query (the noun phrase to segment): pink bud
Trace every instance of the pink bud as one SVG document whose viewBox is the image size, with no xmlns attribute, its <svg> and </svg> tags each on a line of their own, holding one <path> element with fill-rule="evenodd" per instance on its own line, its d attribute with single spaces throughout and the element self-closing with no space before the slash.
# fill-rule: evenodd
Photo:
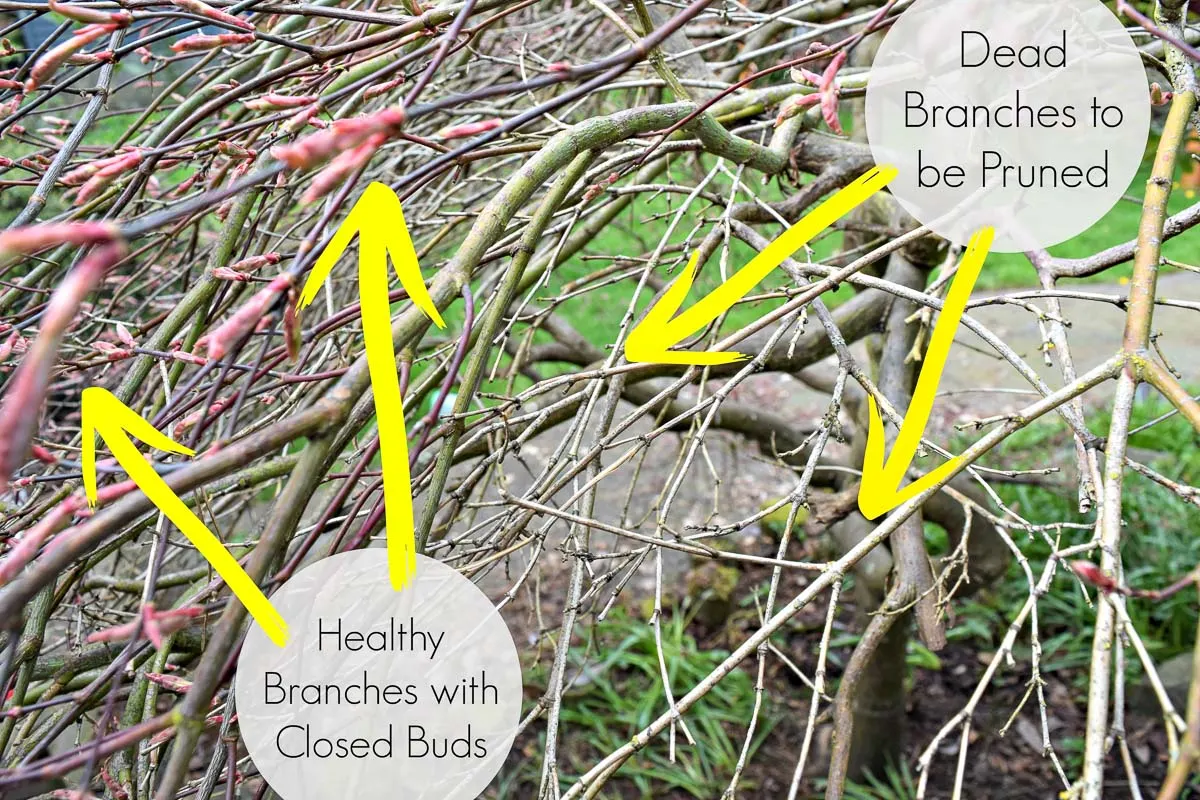
<svg viewBox="0 0 1200 800">
<path fill-rule="evenodd" d="M 31 446 L 31 455 L 38 460 L 44 463 L 52 465 L 58 463 L 58 458 L 52 452 L 39 445 L 35 444 Z"/>
<path fill-rule="evenodd" d="M 85 222 L 52 222 L 20 227 L 0 232 L 0 257 L 8 255 L 25 255 L 38 252 L 50 247 L 65 244 L 80 246 L 111 242 L 119 238 L 119 229 L 115 222 L 107 221 L 89 221 Z"/>
<path fill-rule="evenodd" d="M 97 506 L 101 507 L 134 491 L 139 490 L 137 484 L 131 480 L 126 480 L 118 483 L 100 487 L 96 494 Z M 76 516 L 86 516 L 92 513 L 85 498 L 75 495 Z"/>
<path fill-rule="evenodd" d="M 201 407 L 185 417 L 175 425 L 171 432 L 176 439 L 181 438 L 187 431 L 203 420 L 218 415 L 226 409 L 232 402 L 230 398 L 221 398 L 207 407 Z"/>
<path fill-rule="evenodd" d="M 137 346 L 136 342 L 125 326 L 120 323 L 116 323 L 115 327 L 117 336 L 120 341 L 127 346 L 132 348 Z"/>
<path fill-rule="evenodd" d="M 17 342 L 22 338 L 17 331 L 12 331 L 3 343 L 0 343 L 0 362 L 6 361 L 16 348 Z"/>
<path fill-rule="evenodd" d="M 604 192 L 610 186 L 616 182 L 620 177 L 617 172 L 611 172 L 608 176 L 597 183 L 589 186 L 584 195 L 583 202 L 587 203 Z"/>
<path fill-rule="evenodd" d="M 315 104 L 299 111 L 290 117 L 283 127 L 283 132 L 287 134 L 295 134 L 308 125 L 316 117 L 320 110 L 319 104 Z"/>
<path fill-rule="evenodd" d="M 297 300 L 295 288 L 291 291 L 285 309 L 283 322 L 285 343 L 289 359 L 294 363 L 299 359 L 302 342 L 302 335 L 297 308 Z"/>
<path fill-rule="evenodd" d="M 407 78 L 402 74 L 396 78 L 369 88 L 363 94 L 364 100 L 372 99 L 392 90 L 404 83 Z"/>
<path fill-rule="evenodd" d="M 287 272 L 274 279 L 263 289 L 258 292 L 242 307 L 210 334 L 197 343 L 196 349 L 205 348 L 210 360 L 219 360 L 246 335 L 254 330 L 260 320 L 270 309 L 280 296 L 288 292 L 295 279 Z"/>
<path fill-rule="evenodd" d="M 123 10 L 117 11 L 102 11 L 97 9 L 58 2 L 54 0 L 48 0 L 49 9 L 67 18 L 81 23 L 108 24 L 125 27 L 132 23 L 133 17 L 131 13 Z"/>
<path fill-rule="evenodd" d="M 60 243 L 65 239 L 77 243 L 100 242 L 57 285 L 40 318 L 38 337 L 7 384 L 3 405 L 0 409 L 0 491 L 24 458 L 32 441 L 62 338 L 74 319 L 84 299 L 101 282 L 108 271 L 125 256 L 124 242 L 117 239 L 115 223 L 48 223 L 0 232 L 0 252 L 15 250 L 19 253 L 40 249 L 43 245 Z M 101 232 L 108 241 L 98 237 Z"/>
<path fill-rule="evenodd" d="M 1070 569 L 1081 579 L 1092 584 L 1102 591 L 1107 593 L 1117 590 L 1118 586 L 1112 577 L 1106 574 L 1096 565 L 1087 561 L 1078 560 L 1071 562 Z"/>
<path fill-rule="evenodd" d="M 286 95 L 270 93 L 241 103 L 245 108 L 253 110 L 266 110 L 296 108 L 311 105 L 317 101 L 319 97 L 312 95 Z"/>
<path fill-rule="evenodd" d="M 23 533 L 14 541 L 10 541 L 10 546 L 4 558 L 0 562 L 0 585 L 4 585 L 12 581 L 28 563 L 32 561 L 45 542 L 69 523 L 74 509 L 70 503 L 64 502 L 56 506 L 35 525 Z"/>
<path fill-rule="evenodd" d="M 87 642 L 120 641 L 132 639 L 137 633 L 140 627 L 142 636 L 152 642 L 156 648 L 161 648 L 165 637 L 189 626 L 193 620 L 205 614 L 203 608 L 194 606 L 177 609 L 172 609 L 160 612 L 150 602 L 143 605 L 140 621 L 136 619 L 124 624 L 97 631 L 89 635 Z"/>
<path fill-rule="evenodd" d="M 77 206 L 83 205 L 104 190 L 111 181 L 111 178 L 98 176 L 94 176 L 83 184 L 79 189 L 73 202 Z"/>
<path fill-rule="evenodd" d="M 123 360 L 132 357 L 134 354 L 130 349 L 118 347 L 110 342 L 99 340 L 92 343 L 93 348 L 105 354 L 107 361 L 112 362 Z"/>
<path fill-rule="evenodd" d="M 152 752 L 156 750 L 164 744 L 174 738 L 176 732 L 174 727 L 169 727 L 157 733 L 149 739 L 146 748 L 146 752 Z"/>
<path fill-rule="evenodd" d="M 390 137 L 401 127 L 406 117 L 403 107 L 396 106 L 366 116 L 337 120 L 327 129 L 300 139 L 291 144 L 272 149 L 272 155 L 293 168 L 306 168 L 316 166 L 363 143 L 374 134 L 378 133 Z"/>
<path fill-rule="evenodd" d="M 237 282 L 248 282 L 250 278 L 248 274 L 226 267 L 218 267 L 213 269 L 211 273 L 214 278 L 221 280 L 227 280 Z"/>
<path fill-rule="evenodd" d="M 301 204 L 309 204 L 323 196 L 341 183 L 350 175 L 365 165 L 387 138 L 385 134 L 379 133 L 368 138 L 366 142 L 337 156 L 321 172 L 317 174 L 301 199 Z"/>
<path fill-rule="evenodd" d="M 254 158 L 257 154 L 255 150 L 247 148 L 229 141 L 223 140 L 219 140 L 217 146 L 218 152 L 229 157 L 243 159 Z"/>
<path fill-rule="evenodd" d="M 101 169 L 105 164 L 120 156 L 107 159 L 101 159 L 89 162 L 66 173 L 58 180 L 62 185 L 71 186 L 79 186 Z"/>
<path fill-rule="evenodd" d="M 444 140 L 468 137 L 499 128 L 502 124 L 502 120 L 498 117 L 444 128 L 435 135 Z"/>
<path fill-rule="evenodd" d="M 121 26 L 111 24 L 107 25 L 89 25 L 76 31 L 71 38 L 47 52 L 35 63 L 25 84 L 26 93 L 32 92 L 47 81 L 69 57 L 90 43 L 112 32 Z"/>
<path fill-rule="evenodd" d="M 182 694 L 187 692 L 192 685 L 192 682 L 175 676 L 152 672 L 146 672 L 145 676 L 147 680 L 173 693 Z"/>
<path fill-rule="evenodd" d="M 250 272 L 255 271 L 267 265 L 272 265 L 280 263 L 282 256 L 276 252 L 270 252 L 265 254 L 250 257 L 239 261 L 229 265 L 229 269 L 245 272 Z"/>
<path fill-rule="evenodd" d="M 210 50 L 230 45 L 248 44 L 255 42 L 255 35 L 251 33 L 240 34 L 236 33 L 226 33 L 228 34 L 208 35 L 199 34 L 187 37 L 176 42 L 169 46 L 171 50 L 178 53 Z"/>
<path fill-rule="evenodd" d="M 271 150 L 272 155 L 294 169 L 309 167 L 322 163 L 330 158 L 339 151 L 337 134 L 332 130 L 326 130 L 303 138 L 291 144 L 276 147 Z"/>
<path fill-rule="evenodd" d="M 204 615 L 204 608 L 193 606 L 157 612 L 152 605 L 148 604 L 144 608 L 144 634 L 159 650 L 163 645 L 165 637 L 189 627 L 195 619 Z"/>
<path fill-rule="evenodd" d="M 201 16 L 238 27 L 244 30 L 254 31 L 256 26 L 244 19 L 217 9 L 199 0 L 169 0 L 173 5 Z"/>
<path fill-rule="evenodd" d="M 815 92 L 809 94 L 793 95 L 782 103 L 774 123 L 776 128 L 787 120 L 797 115 L 807 108 L 819 105 L 821 101 L 821 95 Z"/>
<path fill-rule="evenodd" d="M 794 81 L 798 83 L 806 84 L 813 87 L 819 87 L 822 79 L 821 75 L 819 75 L 803 67 L 794 67 L 791 72 L 791 76 Z"/>
<path fill-rule="evenodd" d="M 130 639 L 135 635 L 138 627 L 137 621 L 121 624 L 93 632 L 86 638 L 89 643 L 114 641 L 122 641 Z"/>
<path fill-rule="evenodd" d="M 66 60 L 65 64 L 76 66 L 100 63 L 111 63 L 115 58 L 115 52 L 111 50 L 106 50 L 93 53 L 77 53 L 69 55 Z"/>
<path fill-rule="evenodd" d="M 1173 98 L 1173 92 L 1166 91 L 1157 83 L 1152 83 L 1150 89 L 1150 97 L 1152 106 L 1161 106 L 1169 104 Z"/>
<path fill-rule="evenodd" d="M 107 160 L 82 186 L 75 200 L 75 205 L 82 205 L 101 191 L 117 177 L 123 173 L 137 167 L 142 162 L 142 153 L 139 149 L 135 151 Z"/>
<path fill-rule="evenodd" d="M 168 193 L 168 197 L 175 198 L 183 195 L 192 187 L 199 177 L 199 173 L 194 173 L 182 181 L 173 189 Z"/>
<path fill-rule="evenodd" d="M 142 152 L 137 149 L 88 163 L 69 172 L 60 179 L 61 183 L 69 186 L 80 185 L 96 175 L 111 179 L 123 173 L 140 165 L 143 158 Z"/>
<path fill-rule="evenodd" d="M 206 359 L 196 355 L 177 350 L 171 353 L 173 359 L 182 362 L 202 366 L 207 363 Z"/>
</svg>

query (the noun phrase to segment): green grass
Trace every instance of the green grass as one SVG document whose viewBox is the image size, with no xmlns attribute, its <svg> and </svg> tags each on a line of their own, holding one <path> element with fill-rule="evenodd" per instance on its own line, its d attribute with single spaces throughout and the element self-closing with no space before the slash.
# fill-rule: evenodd
<svg viewBox="0 0 1200 800">
<path fill-rule="evenodd" d="M 559 294 L 564 286 L 610 265 L 616 259 L 645 256 L 653 250 L 668 228 L 669 220 L 685 199 L 682 195 L 639 195 L 619 217 L 580 254 L 555 270 L 548 286 L 538 294 L 545 299 Z M 559 310 L 592 342 L 602 347 L 612 342 L 633 295 L 637 274 L 571 298 L 562 303 Z M 1066 258 L 1083 257 L 1135 238 L 1141 213 L 1140 200 L 1149 173 L 1151 147 L 1140 171 L 1123 200 L 1089 230 L 1051 249 L 1053 255 Z M 982 290 L 1036 286 L 1036 274 L 1024 255 L 999 253 L 990 255 L 977 287 Z M 763 294 L 791 285 L 786 276 L 778 269 L 755 290 L 754 296 L 732 308 L 721 330 L 733 331 L 781 305 L 783 298 L 760 299 Z M 699 201 L 682 219 L 667 243 L 675 246 L 686 242 L 688 253 L 719 220 L 720 212 Z M 701 271 L 684 306 L 694 303 L 722 282 L 718 258 L 714 256 Z M 834 231 L 813 243 L 811 257 L 818 261 L 835 253 L 842 243 L 842 234 Z M 700 179 L 700 170 L 692 163 L 679 162 L 669 171 L 675 184 L 693 187 Z M 734 239 L 727 262 L 728 273 L 738 270 L 755 254 L 750 248 Z M 674 277 L 682 267 L 685 253 L 676 252 L 665 254 L 656 273 L 666 280 Z M 1186 262 L 1193 257 L 1183 236 L 1167 243 L 1163 252 L 1166 257 Z M 1087 280 L 1115 283 L 1128 279 L 1130 267 L 1124 264 Z M 782 191 L 777 180 L 761 187 L 756 180 L 751 185 L 767 203 L 778 199 Z M 1184 191 L 1176 191 L 1171 198 L 1170 213 L 1180 212 L 1195 201 Z M 823 298 L 832 308 L 852 296 L 852 288 L 845 286 Z M 729 181 L 715 180 L 709 187 L 720 197 L 729 196 Z M 654 293 L 648 289 L 643 291 L 636 308 L 643 310 Z M 782 229 L 762 228 L 764 235 L 770 236 Z"/>
<path fill-rule="evenodd" d="M 560 771 L 562 785 L 568 787 L 599 758 L 617 749 L 667 709 L 652 627 L 617 606 L 602 624 L 593 627 L 591 644 L 572 647 L 567 676 L 573 683 L 567 688 L 561 716 Z M 675 763 L 670 762 L 666 736 L 659 736 L 628 761 L 615 780 L 623 787 L 622 797 L 652 798 L 675 793 L 706 799 L 720 796 L 734 772 L 754 699 L 753 681 L 748 673 L 735 669 L 690 710 L 685 718 L 697 744 L 690 746 L 679 732 Z M 668 676 L 676 697 L 702 680 L 729 655 L 725 650 L 702 649 L 687 631 L 688 621 L 682 613 L 664 619 L 662 635 Z M 527 681 L 544 691 L 549 659 L 527 671 Z M 774 718 L 765 709 L 752 746 L 755 750 L 773 728 Z M 529 765 L 520 782 L 537 784 L 536 764 Z M 753 781 L 743 778 L 739 785 L 752 794 Z M 537 753 L 544 747 L 544 740 L 539 740 Z"/>
<path fill-rule="evenodd" d="M 1138 589 L 1161 589 L 1189 573 L 1200 561 L 1200 539 L 1194 535 L 1196 509 L 1162 486 L 1127 470 L 1123 498 L 1124 526 L 1121 553 L 1127 584 Z M 1084 695 L 1094 633 L 1096 590 L 1089 586 L 1085 593 L 1071 571 L 1060 564 L 1049 590 L 1038 602 L 1038 633 L 1042 650 L 1040 664 L 1042 676 L 1055 675 Z M 1004 578 L 995 586 L 954 604 L 954 623 L 947 631 L 948 640 L 982 652 L 998 647 L 1013 616 L 1030 595 L 1027 579 L 1015 561 Z M 1198 612 L 1195 592 L 1186 590 L 1160 602 L 1130 597 L 1125 606 L 1151 657 L 1158 665 L 1193 648 Z M 1134 457 L 1171 479 L 1191 486 L 1200 482 L 1200 439 L 1187 421 L 1175 416 L 1131 437 Z M 1057 417 L 1013 434 L 984 465 L 1012 469 L 1036 469 L 1052 463 L 1072 466 L 1050 480 L 1073 481 L 1073 442 L 1067 426 Z M 1060 522 L 1094 524 L 1095 514 L 1079 515 L 1074 485 L 1056 488 L 1034 485 L 994 484 L 1003 501 L 1034 525 Z M 1041 537 L 1011 532 L 1038 580 L 1052 550 Z M 1171 411 L 1171 407 L 1156 394 L 1135 405 L 1133 429 Z M 1063 736 L 1056 745 L 1069 773 L 1080 768 L 1084 744 L 1079 736 Z M 1134 650 L 1129 647 L 1126 658 L 1127 696 L 1137 692 L 1143 670 Z M 1030 664 L 1031 642 L 1028 620 L 1012 650 L 1018 664 Z M 927 523 L 927 541 L 934 558 L 947 554 L 945 532 Z M 1089 542 L 1092 533 L 1090 529 L 1062 529 L 1060 547 Z M 1106 432 L 1111 415 L 1103 411 L 1087 419 L 1090 431 Z"/>
<path fill-rule="evenodd" d="M 556 269 L 542 297 L 559 295 L 564 286 L 609 265 L 613 260 L 634 257 L 641 258 L 654 251 L 684 200 L 682 194 L 639 195 L 582 253 Z M 639 276 L 634 276 L 566 300 L 560 310 L 592 343 L 603 346 L 612 342 L 632 299 Z M 672 236 L 667 239 L 668 245 L 685 245 L 685 250 L 665 253 L 655 273 L 668 281 L 678 274 L 692 250 L 719 221 L 721 211 L 699 201 L 681 218 Z M 747 325 L 785 302 L 782 295 L 762 300 L 762 296 L 793 285 L 781 270 L 776 270 L 756 288 L 750 298 L 732 307 L 721 330 L 732 331 Z M 700 270 L 684 307 L 703 297 L 722 282 L 719 252 Z M 813 242 L 810 257 L 818 262 L 834 254 L 843 242 L 841 232 L 832 231 Z M 744 266 L 756 254 L 750 247 L 732 237 L 725 277 Z M 775 179 L 763 187 L 756 179 L 748 183 L 765 203 L 782 200 L 782 190 Z M 689 165 L 671 169 L 672 180 L 683 186 L 694 186 L 701 178 Z M 853 296 L 850 287 L 826 294 L 825 301 L 833 306 Z M 713 193 L 728 198 L 731 184 L 719 178 L 710 184 Z M 638 299 L 637 310 L 644 310 L 656 292 L 647 286 Z M 764 235 L 771 236 L 783 230 L 777 226 L 774 231 L 764 227 Z M 746 201 L 745 194 L 737 196 L 737 203 Z"/>
<path fill-rule="evenodd" d="M 1126 197 L 1098 222 L 1083 233 L 1050 249 L 1052 255 L 1063 258 L 1083 258 L 1105 249 L 1131 240 L 1136 236 L 1141 214 L 1141 200 L 1146 182 L 1149 178 L 1154 148 L 1158 145 L 1155 138 L 1148 148 L 1141 168 L 1126 192 Z M 1027 258 L 1021 254 L 996 253 L 990 255 L 977 286 L 984 289 L 997 289 L 1036 285 L 1036 275 Z M 1194 257 L 1194 248 L 1189 248 L 1186 237 L 1179 237 L 1164 244 L 1164 254 L 1169 259 L 1187 262 Z M 1130 264 L 1124 264 L 1079 282 L 1116 282 L 1128 279 L 1131 273 Z M 1174 214 L 1184 210 L 1196 201 L 1196 192 L 1176 188 L 1169 203 L 1169 213 Z M 1075 281 L 1064 281 L 1063 286 L 1068 286 Z"/>
<path fill-rule="evenodd" d="M 1196 508 L 1147 478 L 1127 470 L 1123 503 L 1125 525 L 1121 552 L 1128 585 L 1143 589 L 1158 589 L 1169 585 L 1200 564 L 1200 537 L 1194 536 Z M 1085 668 L 1089 660 L 1095 614 L 1070 571 L 1060 567 L 1050 590 L 1039 602 L 1039 621 L 1044 671 Z M 1152 656 L 1159 661 L 1191 649 L 1198 617 L 1194 592 L 1183 591 L 1161 602 L 1132 598 L 1126 603 L 1132 620 Z M 1137 458 L 1169 478 L 1191 486 L 1200 482 L 1200 441 L 1188 422 L 1177 415 L 1130 438 Z M 1028 594 L 1027 582 L 1016 563 L 999 586 L 957 608 L 958 622 L 948 638 L 996 644 L 1009 621 L 1005 616 L 1021 606 Z M 1062 421 L 1057 418 L 1015 433 L 985 465 L 1012 469 L 1044 467 L 1049 453 L 1057 464 L 1073 464 L 1073 452 L 1069 432 Z M 1050 489 L 1042 485 L 996 485 L 1003 500 L 1035 525 L 1064 521 L 1091 523 L 1095 514 L 1078 514 L 1074 487 Z M 1017 536 L 1016 540 L 1038 577 L 1051 549 L 1040 536 Z M 1172 410 L 1157 394 L 1137 402 L 1133 416 L 1134 428 Z M 1091 538 L 1091 530 L 1064 530 L 1060 547 L 1085 542 Z M 1088 419 L 1092 431 L 1106 431 L 1110 416 L 1106 411 Z M 1028 656 L 1029 639 L 1023 634 L 1016 657 Z M 1074 466 L 1052 480 L 1069 480 Z"/>
<path fill-rule="evenodd" d="M 622 259 L 641 258 L 654 251 L 685 198 L 682 194 L 639 194 L 620 215 L 579 254 L 554 270 L 546 285 L 538 289 L 527 311 L 546 307 L 567 288 Z M 630 306 L 639 277 L 636 262 L 630 262 L 630 271 L 617 281 L 609 277 L 596 281 L 605 284 L 576 293 L 554 308 L 595 346 L 608 351 Z M 1149 159 L 1155 143 L 1151 142 L 1144 165 L 1130 188 L 1129 195 L 1088 231 L 1050 250 L 1055 255 L 1069 258 L 1082 257 L 1130 240 L 1136 234 L 1141 211 L 1138 199 L 1149 174 Z M 681 219 L 667 242 L 678 247 L 663 254 L 655 273 L 667 281 L 678 274 L 691 250 L 720 219 L 721 210 L 701 198 Z M 776 270 L 746 299 L 731 308 L 721 329 L 728 333 L 752 322 L 785 302 L 778 290 L 791 286 L 783 270 Z M 1036 274 L 1026 258 L 1019 254 L 991 254 L 977 288 L 994 289 L 1036 285 Z M 676 158 L 668 173 L 675 186 L 698 186 L 711 159 Z M 711 258 L 696 280 L 683 307 L 688 307 L 721 283 L 719 254 Z M 810 257 L 817 261 L 830 257 L 842 246 L 842 233 L 833 231 L 814 241 Z M 736 271 L 754 256 L 753 249 L 732 238 L 725 274 Z M 764 201 L 771 202 L 794 190 L 775 179 L 764 185 L 745 179 Z M 1186 235 L 1165 243 L 1164 255 L 1183 262 L 1194 260 Z M 462 304 L 455 304 L 446 313 L 448 339 L 457 338 L 462 324 Z M 1131 267 L 1123 264 L 1087 280 L 1117 283 L 1127 279 Z M 722 175 L 708 185 L 707 191 L 722 198 L 730 197 L 731 182 Z M 822 298 L 833 308 L 853 295 L 852 287 L 844 286 Z M 1174 192 L 1169 211 L 1176 214 L 1195 201 L 1183 191 Z M 484 382 L 482 391 L 504 395 L 509 388 L 505 379 Z M 644 310 L 656 292 L 647 286 L 634 305 L 637 312 Z M 568 365 L 541 365 L 544 376 L 569 370 Z M 516 392 L 528 387 L 529 380 L 518 376 L 512 383 Z M 775 235 L 782 227 L 762 226 L 763 235 Z M 444 250 L 427 259 L 430 266 L 449 253 Z M 505 375 L 510 360 L 504 356 L 498 374 Z M 539 331 L 534 342 L 548 342 L 549 336 Z M 413 377 L 422 374 L 425 365 L 417 364 Z M 1078 282 L 1064 281 L 1063 287 Z"/>
<path fill-rule="evenodd" d="M 902 762 L 898 767 L 889 766 L 882 776 L 867 775 L 862 782 L 850 782 L 846 785 L 843 797 L 847 800 L 914 800 L 918 795 L 916 778 L 907 764 Z"/>
</svg>

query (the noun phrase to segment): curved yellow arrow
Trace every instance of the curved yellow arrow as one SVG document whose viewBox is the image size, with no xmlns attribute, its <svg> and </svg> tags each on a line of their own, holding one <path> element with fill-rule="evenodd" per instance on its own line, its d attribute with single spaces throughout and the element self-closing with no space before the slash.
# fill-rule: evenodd
<svg viewBox="0 0 1200 800">
<path fill-rule="evenodd" d="M 389 577 L 394 588 L 403 589 L 415 572 L 416 558 L 407 437 L 392 337 L 387 264 L 389 253 L 401 283 L 411 299 L 439 327 L 446 327 L 426 288 L 397 195 L 385 185 L 374 181 L 367 187 L 314 266 L 302 290 L 299 306 L 302 310 L 312 302 L 330 272 L 357 233 L 359 240 L 358 279 L 365 346 L 376 410 L 383 475 Z"/>
<path fill-rule="evenodd" d="M 625 348 L 626 357 L 630 362 L 705 365 L 723 364 L 745 359 L 743 354 L 732 352 L 678 351 L 670 349 L 711 323 L 748 293 L 774 269 L 815 237 L 887 185 L 898 173 L 893 166 L 881 166 L 874 168 L 835 194 L 774 240 L 741 269 L 687 310 L 675 316 L 691 287 L 698 264 L 699 251 L 693 254 L 686 268 L 628 336 Z"/>
<path fill-rule="evenodd" d="M 883 422 L 874 397 L 869 395 L 869 426 L 859 498 L 859 510 L 868 519 L 875 519 L 940 481 L 959 466 L 961 457 L 953 458 L 902 489 L 898 488 L 916 454 L 932 409 L 939 382 L 959 323 L 994 238 L 994 228 L 987 227 L 973 235 L 949 289 L 929 344 L 913 395 L 894 444 L 890 458 L 884 459 L 885 437 Z"/>
<path fill-rule="evenodd" d="M 131 434 L 149 446 L 161 450 L 191 456 L 195 453 L 159 431 L 107 390 L 99 387 L 89 387 L 82 392 L 83 476 L 86 495 L 91 506 L 97 503 L 96 435 L 103 439 L 115 459 L 151 501 L 192 543 L 209 562 L 273 642 L 282 647 L 287 643 L 288 627 L 283 618 L 224 545 L 168 486 L 129 438 Z"/>
</svg>

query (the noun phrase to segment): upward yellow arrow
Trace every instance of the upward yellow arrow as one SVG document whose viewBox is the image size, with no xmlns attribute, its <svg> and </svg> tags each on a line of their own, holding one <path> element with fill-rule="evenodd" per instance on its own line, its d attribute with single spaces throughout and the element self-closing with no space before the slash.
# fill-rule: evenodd
<svg viewBox="0 0 1200 800">
<path fill-rule="evenodd" d="M 383 477 L 389 576 L 394 589 L 402 589 L 415 573 L 416 555 L 407 438 L 391 328 L 387 264 L 389 254 L 401 283 L 414 303 L 439 327 L 446 327 L 425 285 L 397 195 L 385 185 L 374 181 L 368 186 L 317 261 L 301 292 L 300 309 L 312 303 L 330 272 L 356 235 L 359 239 L 358 278 L 364 340 L 377 417 Z"/>
<path fill-rule="evenodd" d="M 690 290 L 698 264 L 699 252 L 694 253 L 685 269 L 627 337 L 624 353 L 630 362 L 700 365 L 719 365 L 745 359 L 743 354 L 732 352 L 680 351 L 670 349 L 711 323 L 740 300 L 773 270 L 815 237 L 887 185 L 898 173 L 893 166 L 874 168 L 835 194 L 774 240 L 741 269 L 690 308 L 675 316 Z"/>
<path fill-rule="evenodd" d="M 287 643 L 288 627 L 283 618 L 224 545 L 168 486 L 130 439 L 130 433 L 146 444 L 160 450 L 191 456 L 194 452 L 162 433 L 108 391 L 100 387 L 89 387 L 82 392 L 83 478 L 89 504 L 94 507 L 97 501 L 96 435 L 102 439 L 116 460 L 151 501 L 192 543 L 209 562 L 273 642 L 282 647 Z"/>
</svg>

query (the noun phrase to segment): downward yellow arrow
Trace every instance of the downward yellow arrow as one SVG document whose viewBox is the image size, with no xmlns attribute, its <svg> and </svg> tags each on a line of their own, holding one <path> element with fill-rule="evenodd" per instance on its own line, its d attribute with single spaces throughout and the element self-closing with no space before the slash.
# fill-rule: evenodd
<svg viewBox="0 0 1200 800">
<path fill-rule="evenodd" d="M 700 252 L 694 253 L 685 269 L 629 335 L 624 350 L 629 362 L 717 365 L 745 359 L 743 354 L 731 352 L 677 351 L 670 349 L 708 325 L 736 303 L 776 267 L 843 216 L 882 189 L 898 174 L 895 167 L 880 165 L 839 191 L 770 243 L 745 266 L 686 311 L 677 314 L 693 282 Z M 914 394 L 890 457 L 885 461 L 883 423 L 873 396 L 870 400 L 870 422 L 858 508 L 869 519 L 874 519 L 940 481 L 959 466 L 961 459 L 953 459 L 901 490 L 900 486 L 915 455 L 931 412 L 936 392 L 956 330 L 994 238 L 994 230 L 986 227 L 973 237 L 949 291 L 930 342 Z"/>
<path fill-rule="evenodd" d="M 91 506 L 97 503 L 96 434 L 101 437 L 116 460 L 151 501 L 192 543 L 209 562 L 273 642 L 282 647 L 287 643 L 288 627 L 283 618 L 224 545 L 168 486 L 129 438 L 131 434 L 146 444 L 160 450 L 191 456 L 194 452 L 161 433 L 107 390 L 99 387 L 88 387 L 82 393 L 83 476 L 86 495 Z"/>
<path fill-rule="evenodd" d="M 869 426 L 859 498 L 859 510 L 868 519 L 875 519 L 940 481 L 959 467 L 962 457 L 953 458 L 904 488 L 899 488 L 916 453 L 932 410 L 939 382 L 959 323 L 994 238 L 994 229 L 989 227 L 978 231 L 971 240 L 948 292 L 930 341 L 912 398 L 893 447 L 891 457 L 884 461 L 885 437 L 883 422 L 874 397 L 869 395 Z"/>
<path fill-rule="evenodd" d="M 748 293 L 775 268 L 853 209 L 884 188 L 898 173 L 893 166 L 874 168 L 835 194 L 778 237 L 741 269 L 690 308 L 674 317 L 691 288 L 698 264 L 699 252 L 694 253 L 686 268 L 628 336 L 625 348 L 626 357 L 630 362 L 699 365 L 719 365 L 745 359 L 743 354 L 732 352 L 676 351 L 669 349 L 711 323 Z"/>
<path fill-rule="evenodd" d="M 400 590 L 411 580 L 416 568 L 415 541 L 406 429 L 392 337 L 387 265 L 389 254 L 401 283 L 414 303 L 441 328 L 446 326 L 426 288 L 397 195 L 385 185 L 374 181 L 368 186 L 317 261 L 302 290 L 299 304 L 302 309 L 312 302 L 333 267 L 356 235 L 359 239 L 358 279 L 365 346 L 377 417 L 383 477 L 389 575 L 393 588 Z"/>
</svg>

